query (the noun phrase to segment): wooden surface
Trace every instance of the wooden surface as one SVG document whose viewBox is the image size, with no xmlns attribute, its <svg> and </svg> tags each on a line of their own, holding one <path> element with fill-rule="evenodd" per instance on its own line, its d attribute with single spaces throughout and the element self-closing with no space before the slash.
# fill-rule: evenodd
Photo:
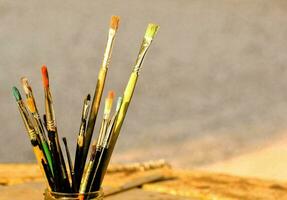
<svg viewBox="0 0 287 200">
<path fill-rule="evenodd" d="M 167 177 L 173 176 L 175 178 L 169 180 L 146 184 L 139 188 L 137 188 L 111 196 L 104 198 L 110 200 L 183 200 L 191 199 L 196 200 L 283 200 L 287 199 L 287 183 L 249 178 L 245 178 L 221 174 L 210 173 L 206 172 L 173 170 L 166 168 L 159 169 L 146 171 L 125 172 L 111 173 L 107 175 L 104 184 L 104 190 L 107 191 L 112 188 L 128 183 L 140 177 L 145 177 L 154 174 L 163 174 Z M 17 200 L 23 199 L 36 200 L 43 199 L 43 193 L 45 186 L 37 165 L 7 165 L 0 165 L 0 189 L 1 195 L 0 200 L 12 199 Z"/>
</svg>

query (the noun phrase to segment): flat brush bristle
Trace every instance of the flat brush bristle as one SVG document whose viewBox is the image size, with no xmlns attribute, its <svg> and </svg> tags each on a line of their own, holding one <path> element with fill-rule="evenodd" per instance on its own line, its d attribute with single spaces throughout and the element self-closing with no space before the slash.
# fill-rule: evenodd
<svg viewBox="0 0 287 200">
<path fill-rule="evenodd" d="M 21 95 L 18 89 L 16 89 L 18 88 L 14 86 L 12 89 L 13 94 L 16 100 L 17 101 L 18 101 L 22 100 Z"/>
<path fill-rule="evenodd" d="M 32 98 L 28 98 L 26 102 L 27 103 L 27 107 L 31 113 L 35 113 L 36 112 L 36 108 L 34 102 Z"/>
<path fill-rule="evenodd" d="M 43 64 L 41 71 L 42 69 L 42 78 L 44 87 L 47 88 L 49 87 L 49 80 L 47 67 L 44 65 Z"/>
<path fill-rule="evenodd" d="M 30 92 L 28 80 L 26 77 L 22 77 L 21 79 L 21 83 L 24 90 L 25 94 L 29 94 Z"/>
<path fill-rule="evenodd" d="M 119 25 L 119 20 L 120 20 L 119 16 L 112 16 L 110 26 L 112 29 L 117 30 Z"/>
<path fill-rule="evenodd" d="M 109 91 L 108 95 L 105 101 L 105 105 L 104 112 L 105 114 L 109 114 L 111 112 L 113 101 L 115 95 L 114 91 Z"/>
<path fill-rule="evenodd" d="M 159 26 L 155 24 L 150 23 L 149 25 L 148 23 L 148 26 L 146 30 L 145 37 L 152 39 L 154 38 L 159 28 Z"/>
<path fill-rule="evenodd" d="M 119 111 L 120 108 L 122 103 L 122 97 L 118 97 L 117 101 L 116 110 L 117 111 Z"/>
</svg>

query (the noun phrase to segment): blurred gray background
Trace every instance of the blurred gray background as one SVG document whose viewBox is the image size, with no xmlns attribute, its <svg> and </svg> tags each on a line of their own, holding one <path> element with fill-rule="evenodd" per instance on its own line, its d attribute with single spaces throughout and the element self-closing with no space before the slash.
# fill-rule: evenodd
<svg viewBox="0 0 287 200">
<path fill-rule="evenodd" d="M 20 87 L 20 77 L 27 76 L 32 84 L 40 110 L 43 115 L 43 92 L 40 69 L 42 64 L 48 64 L 59 132 L 60 136 L 66 136 L 71 150 L 74 154 L 76 137 L 78 133 L 83 98 L 89 92 L 93 95 L 98 71 L 102 60 L 107 36 L 109 22 L 111 15 L 121 15 L 121 22 L 115 45 L 107 83 L 105 90 L 105 96 L 108 89 L 114 89 L 118 95 L 122 94 L 138 52 L 147 23 L 154 22 L 162 26 L 144 62 L 139 81 L 113 157 L 114 162 L 142 161 L 152 159 L 165 158 L 175 165 L 186 168 L 203 165 L 235 156 L 247 151 L 262 148 L 266 143 L 271 142 L 287 128 L 287 55 L 287 2 L 283 0 L 272 1 L 264 0 L 217 0 L 181 0 L 173 1 L 163 0 L 79 1 L 75 0 L 63 1 L 38 1 L 34 0 L 18 1 L 0 0 L 0 119 L 1 125 L 0 162 L 34 162 L 34 156 L 14 100 L 11 93 L 11 87 L 15 85 Z"/>
</svg>

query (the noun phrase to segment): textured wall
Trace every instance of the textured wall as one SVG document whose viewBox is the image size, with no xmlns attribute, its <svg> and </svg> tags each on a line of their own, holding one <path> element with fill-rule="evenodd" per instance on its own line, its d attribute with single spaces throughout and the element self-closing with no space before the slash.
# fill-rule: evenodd
<svg viewBox="0 0 287 200">
<path fill-rule="evenodd" d="M 239 1 L 185 0 L 170 1 L 164 0 L 78 1 L 74 0 L 64 1 L 6 1 L 0 0 L 0 119 L 1 123 L 0 162 L 33 162 L 34 158 L 14 100 L 11 94 L 11 87 L 15 85 L 20 86 L 19 78 L 24 75 L 28 77 L 34 89 L 40 109 L 43 113 L 43 90 L 41 86 L 40 66 L 44 63 L 49 67 L 56 114 L 60 135 L 68 137 L 71 148 L 74 152 L 76 136 L 78 131 L 83 97 L 89 92 L 93 93 L 98 70 L 101 62 L 106 41 L 108 24 L 111 15 L 121 15 L 121 24 L 115 46 L 106 90 L 113 88 L 119 95 L 123 91 L 140 45 L 144 31 L 148 22 L 155 22 L 161 25 L 161 29 L 145 60 L 136 92 L 118 142 L 114 161 L 142 160 L 165 157 L 182 166 L 189 166 L 206 163 L 237 154 L 247 149 L 259 148 L 264 142 L 271 140 L 275 133 L 285 129 L 287 120 L 287 72 L 286 68 L 287 34 L 287 4 L 285 0 L 277 1 L 257 0 L 251 1 L 243 0 Z"/>
</svg>

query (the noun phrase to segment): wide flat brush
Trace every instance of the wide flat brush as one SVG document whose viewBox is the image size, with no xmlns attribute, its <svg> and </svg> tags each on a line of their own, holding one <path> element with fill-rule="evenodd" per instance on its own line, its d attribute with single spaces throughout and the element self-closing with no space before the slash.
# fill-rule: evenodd
<svg viewBox="0 0 287 200">
<path fill-rule="evenodd" d="M 143 41 L 140 48 L 137 59 L 130 77 L 127 85 L 124 92 L 123 99 L 119 112 L 114 131 L 110 142 L 108 151 L 104 158 L 101 158 L 105 161 L 104 162 L 103 172 L 99 181 L 100 183 L 99 187 L 100 187 L 107 169 L 111 156 L 117 140 L 128 109 L 131 100 L 133 95 L 139 74 L 139 71 L 141 67 L 144 58 L 152 42 L 152 41 L 156 34 L 159 28 L 159 26 L 155 24 L 149 24 L 146 30 Z"/>
<path fill-rule="evenodd" d="M 83 156 L 84 162 L 86 159 L 88 154 L 89 148 L 91 141 L 97 116 L 100 104 L 103 91 L 105 83 L 105 81 L 112 52 L 114 41 L 117 31 L 119 24 L 119 17 L 117 16 L 112 16 L 109 31 L 107 43 L 105 51 L 103 60 L 98 76 L 98 78 L 95 91 L 91 108 L 88 123 L 86 134 L 85 145 L 84 144 Z"/>
</svg>

